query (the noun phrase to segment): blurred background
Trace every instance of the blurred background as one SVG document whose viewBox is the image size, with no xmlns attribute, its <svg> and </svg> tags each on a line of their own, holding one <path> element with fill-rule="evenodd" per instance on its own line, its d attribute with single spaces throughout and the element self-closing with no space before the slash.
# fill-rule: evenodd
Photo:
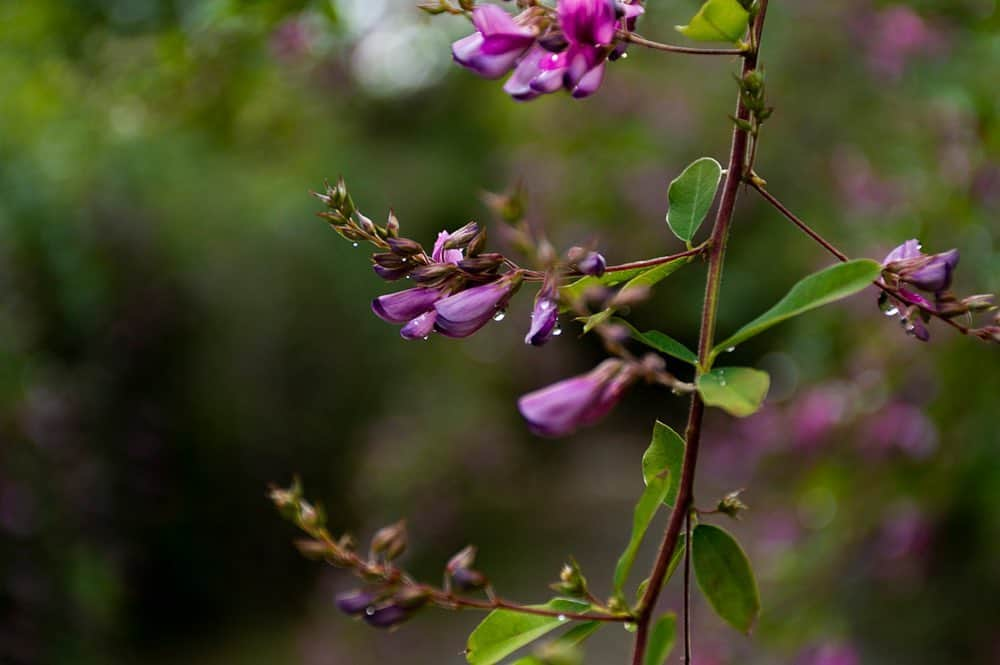
<svg viewBox="0 0 1000 665">
<path fill-rule="evenodd" d="M 505 596 L 542 601 L 566 556 L 575 554 L 597 591 L 605 593 L 641 487 L 639 462 L 656 416 L 680 428 L 686 404 L 659 391 L 637 389 L 604 424 L 566 440 L 546 441 L 529 436 L 515 409 L 516 396 L 596 364 L 600 347 L 564 320 L 567 332 L 542 351 L 523 347 L 530 297 L 523 296 L 507 318 L 468 340 L 407 343 L 369 312 L 369 299 L 388 290 L 370 271 L 366 249 L 353 249 L 318 220 L 308 191 L 343 173 L 363 211 L 381 223 L 392 205 L 407 235 L 430 242 L 439 230 L 490 217 L 479 196 L 524 179 L 532 215 L 562 247 L 596 238 L 612 263 L 678 250 L 664 222 L 667 182 L 696 157 L 727 155 L 735 62 L 633 51 L 613 66 L 599 95 L 580 103 L 560 94 L 523 105 L 450 62 L 449 41 L 470 32 L 461 18 L 427 19 L 406 0 L 34 0 L 0 6 L 0 664 L 455 664 L 477 615 L 427 612 L 395 633 L 377 632 L 335 612 L 331 597 L 355 583 L 345 574 L 302 559 L 290 544 L 297 535 L 268 505 L 266 487 L 301 473 L 309 495 L 327 506 L 333 528 L 367 538 L 375 528 L 405 516 L 412 531 L 410 569 L 434 581 L 448 556 L 471 541 L 481 547 L 480 564 Z M 1000 439 L 996 423 L 1000 370 L 997 351 L 936 325 L 926 346 L 906 336 L 867 293 L 759 336 L 730 359 L 770 370 L 775 385 L 764 412 L 742 422 L 712 413 L 698 488 L 701 505 L 742 486 L 751 511 L 734 528 L 749 551 L 760 578 L 765 614 L 752 640 L 736 634 L 697 605 L 696 665 L 762 664 L 819 665 L 1000 663 Z M 878 258 L 907 238 L 920 237 L 929 252 L 960 248 L 959 293 L 1000 291 L 1000 12 L 996 0 L 776 1 L 769 16 L 764 56 L 776 115 L 765 128 L 758 169 L 775 193 L 850 255 Z M 721 329 L 730 331 L 773 303 L 800 275 L 831 263 L 826 255 L 750 194 L 741 199 L 724 289 Z M 696 265 L 670 278 L 633 318 L 694 344 L 703 273 Z M 654 1 L 639 29 L 648 38 L 679 42 L 672 29 L 698 9 L 695 0 Z M 593 638 L 587 663 L 623 663 L 632 637 L 612 627 Z"/>
</svg>

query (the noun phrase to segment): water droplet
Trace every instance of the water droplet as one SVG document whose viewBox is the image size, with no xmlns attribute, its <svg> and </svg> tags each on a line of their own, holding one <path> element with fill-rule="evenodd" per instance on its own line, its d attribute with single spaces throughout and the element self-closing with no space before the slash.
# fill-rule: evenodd
<svg viewBox="0 0 1000 665">
<path fill-rule="evenodd" d="M 727 353 L 731 353 L 735 351 L 736 347 L 734 346 L 730 346 L 732 347 L 728 347 L 726 350 Z"/>
<path fill-rule="evenodd" d="M 894 305 L 891 305 L 882 311 L 888 317 L 893 317 L 899 314 L 900 311 L 898 307 Z"/>
<path fill-rule="evenodd" d="M 916 332 L 916 326 L 913 322 L 909 322 L 904 325 L 905 333 L 912 335 Z"/>
<path fill-rule="evenodd" d="M 352 247 L 357 248 L 359 247 L 359 242 L 353 242 L 352 245 Z"/>
<path fill-rule="evenodd" d="M 504 320 L 506 316 L 506 311 L 502 310 L 499 310 L 494 314 L 493 319 L 494 321 L 499 322 Z"/>
<path fill-rule="evenodd" d="M 429 334 L 428 336 L 424 336 L 422 339 L 425 341 L 428 341 L 429 339 Z"/>
<path fill-rule="evenodd" d="M 411 277 L 410 275 L 406 275 L 405 278 L 406 279 L 408 280 L 412 278 Z"/>
<path fill-rule="evenodd" d="M 622 59 L 627 59 L 628 57 L 628 53 L 626 52 L 624 53 L 622 53 L 620 57 Z"/>
<path fill-rule="evenodd" d="M 557 326 L 552 332 L 553 337 L 554 336 L 561 336 L 563 332 L 561 328 Z"/>
<path fill-rule="evenodd" d="M 407 257 L 403 257 L 402 260 L 403 263 L 408 262 L 408 258 Z"/>
<path fill-rule="evenodd" d="M 365 609 L 365 614 L 369 616 L 370 616 L 374 615 L 376 611 L 374 607 L 370 606 Z"/>
<path fill-rule="evenodd" d="M 567 617 L 564 615 L 561 614 L 557 617 L 558 621 L 563 622 L 567 621 Z"/>
</svg>

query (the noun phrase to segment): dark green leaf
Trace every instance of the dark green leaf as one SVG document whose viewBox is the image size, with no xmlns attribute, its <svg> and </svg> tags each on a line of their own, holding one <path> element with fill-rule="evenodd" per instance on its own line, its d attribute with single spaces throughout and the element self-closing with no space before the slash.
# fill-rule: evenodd
<svg viewBox="0 0 1000 665">
<path fill-rule="evenodd" d="M 766 396 L 770 386 L 770 376 L 765 372 L 744 367 L 716 368 L 710 372 L 699 377 L 697 381 L 697 388 L 705 403 L 710 406 L 718 407 L 737 417 L 746 417 L 758 411 Z"/>
<path fill-rule="evenodd" d="M 693 365 L 697 365 L 697 355 L 685 345 L 662 332 L 656 331 L 641 332 L 624 319 L 615 319 L 614 323 L 626 326 L 633 338 L 638 341 L 653 349 Z"/>
<path fill-rule="evenodd" d="M 643 477 L 647 485 L 665 469 L 670 472 L 670 487 L 664 500 L 666 504 L 670 506 L 674 505 L 678 492 L 685 449 L 684 439 L 670 427 L 661 422 L 657 421 L 654 426 L 651 443 L 643 455 L 642 462 Z"/>
<path fill-rule="evenodd" d="M 677 26 L 677 30 L 689 38 L 699 41 L 712 41 L 738 43 L 745 35 L 749 22 L 749 12 L 742 6 L 738 0 L 707 0 L 698 12 L 686 26 Z"/>
<path fill-rule="evenodd" d="M 881 267 L 877 262 L 865 258 L 835 265 L 806 277 L 795 285 L 783 299 L 763 314 L 741 328 L 732 336 L 716 346 L 713 350 L 713 357 L 788 319 L 854 294 L 869 286 L 880 275 Z"/>
<path fill-rule="evenodd" d="M 510 654 L 565 624 L 557 617 L 539 616 L 520 613 L 507 610 L 494 610 L 476 628 L 468 638 L 466 655 L 469 665 L 494 665 Z M 557 612 L 578 613 L 586 612 L 590 607 L 587 603 L 566 599 L 554 599 L 543 605 L 538 605 L 533 607 Z"/>
<path fill-rule="evenodd" d="M 676 236 L 689 245 L 703 222 L 715 198 L 723 170 L 721 166 L 716 160 L 706 157 L 693 162 L 670 184 L 668 193 L 669 205 L 667 216 L 667 223 Z"/>
<path fill-rule="evenodd" d="M 700 524 L 694 530 L 692 537 L 692 562 L 698 585 L 717 614 L 736 629 L 746 633 L 750 632 L 760 612 L 760 603 L 757 585 L 747 556 L 733 537 L 724 530 L 714 525 Z"/>
<path fill-rule="evenodd" d="M 644 659 L 644 665 L 664 665 L 674 646 L 676 638 L 676 614 L 668 613 L 660 617 L 652 627 Z"/>
</svg>

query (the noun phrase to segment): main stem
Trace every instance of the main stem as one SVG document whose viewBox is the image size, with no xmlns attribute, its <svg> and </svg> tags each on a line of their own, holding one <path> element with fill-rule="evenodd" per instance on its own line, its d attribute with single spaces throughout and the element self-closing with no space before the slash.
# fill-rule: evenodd
<svg viewBox="0 0 1000 665">
<path fill-rule="evenodd" d="M 724 260 L 739 188 L 743 180 L 749 142 L 749 133 L 739 127 L 750 120 L 751 115 L 740 95 L 735 116 L 741 121 L 734 128 L 727 174 L 719 207 L 710 238 L 708 271 L 699 340 L 699 372 L 707 371 L 711 362 Z M 650 625 L 678 539 L 693 501 L 693 488 L 705 406 L 698 393 L 693 393 L 685 435 L 686 446 L 677 498 L 646 589 L 637 609 L 637 633 L 633 652 L 632 665 L 644 665 Z M 742 73 L 744 77 L 757 68 L 760 43 L 768 1 L 760 0 L 751 30 L 754 49 L 744 55 Z"/>
</svg>

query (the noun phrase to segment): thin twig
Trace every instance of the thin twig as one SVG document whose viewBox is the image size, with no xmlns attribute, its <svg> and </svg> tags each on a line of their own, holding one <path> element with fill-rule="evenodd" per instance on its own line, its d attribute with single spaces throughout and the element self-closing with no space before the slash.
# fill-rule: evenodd
<svg viewBox="0 0 1000 665">
<path fill-rule="evenodd" d="M 686 519 L 685 530 L 684 577 L 684 597 L 683 601 L 684 629 L 684 651 L 685 655 L 684 660 L 685 665 L 691 665 L 692 660 L 690 607 L 691 595 L 691 553 L 692 549 L 691 542 L 692 533 L 691 520 L 691 512 L 689 512 Z"/>
<path fill-rule="evenodd" d="M 769 203 L 790 221 L 839 260 L 843 262 L 848 262 L 849 258 L 793 213 L 775 197 L 769 192 L 765 188 L 758 177 L 752 175 L 747 179 L 747 183 L 765 199 Z"/>
<path fill-rule="evenodd" d="M 570 621 L 628 622 L 634 620 L 633 616 L 618 614 L 601 614 L 562 612 L 527 606 L 500 598 L 495 598 L 491 600 L 484 600 L 448 595 L 435 589 L 428 587 L 426 588 L 431 594 L 432 600 L 437 604 L 453 607 L 482 610 L 503 610 L 530 615 L 560 618 Z"/>
<path fill-rule="evenodd" d="M 676 53 L 694 55 L 735 56 L 745 55 L 745 51 L 740 49 L 724 48 L 711 48 L 689 47 L 661 43 L 646 39 L 632 32 L 623 31 L 619 31 L 617 35 L 619 39 L 641 46 L 655 50 Z"/>
</svg>

